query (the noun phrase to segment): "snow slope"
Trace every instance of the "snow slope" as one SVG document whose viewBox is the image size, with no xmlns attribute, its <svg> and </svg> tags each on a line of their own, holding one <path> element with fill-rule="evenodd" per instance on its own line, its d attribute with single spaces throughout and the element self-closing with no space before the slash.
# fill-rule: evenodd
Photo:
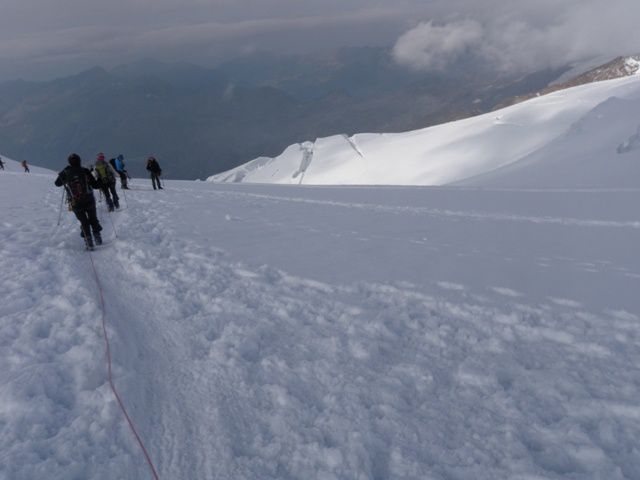
<svg viewBox="0 0 640 480">
<path fill-rule="evenodd" d="M 566 132 L 540 149 L 513 163 L 480 176 L 462 181 L 460 185 L 469 185 L 501 187 L 563 188 L 616 187 L 636 188 L 640 186 L 640 158 L 637 154 L 634 138 L 640 127 L 640 99 L 624 99 L 612 97 L 600 104 L 577 122 Z"/>
<path fill-rule="evenodd" d="M 563 163 L 563 172 L 569 171 L 585 160 L 585 153 L 592 154 L 591 147 L 598 145 L 599 166 L 582 175 L 579 184 L 616 187 L 637 183 L 639 171 L 638 162 L 630 166 L 633 179 L 625 177 L 628 167 L 614 167 L 616 174 L 609 176 L 600 174 L 610 161 L 617 161 L 616 147 L 636 131 L 638 121 L 632 118 L 640 97 L 640 76 L 635 76 L 584 85 L 542 96 L 492 113 L 411 132 L 391 134 L 362 134 L 351 137 L 335 136 L 290 146 L 280 156 L 273 158 L 262 157 L 230 171 L 209 177 L 209 181 L 290 184 L 342 185 L 443 185 L 464 181 L 516 163 L 533 163 L 538 159 Z M 590 133 L 583 131 L 583 139 L 577 142 L 569 136 L 588 124 Z M 595 119 L 604 114 L 606 118 L 595 125 Z M 550 157 L 551 153 L 561 153 L 562 157 Z M 600 138 L 592 138 L 594 131 Z"/>
<path fill-rule="evenodd" d="M 638 189 L 526 191 L 458 188 L 352 188 L 221 185 L 204 182 L 167 182 L 165 191 L 152 191 L 148 181 L 135 180 L 122 210 L 111 217 L 120 237 L 116 240 L 103 203 L 98 208 L 109 244 L 92 254 L 103 287 L 117 386 L 163 479 L 622 479 L 640 479 L 640 297 L 640 222 Z M 0 480 L 143 479 L 152 477 L 107 387 L 97 285 L 74 218 L 67 212 L 56 228 L 60 191 L 52 186 L 53 176 L 0 173 L 0 366 Z"/>
<path fill-rule="evenodd" d="M 13 160 L 1 154 L 0 157 L 5 165 L 4 173 L 18 173 L 25 174 L 23 168 L 18 161 Z M 31 174 L 52 174 L 51 170 L 29 164 L 29 169 Z"/>
</svg>

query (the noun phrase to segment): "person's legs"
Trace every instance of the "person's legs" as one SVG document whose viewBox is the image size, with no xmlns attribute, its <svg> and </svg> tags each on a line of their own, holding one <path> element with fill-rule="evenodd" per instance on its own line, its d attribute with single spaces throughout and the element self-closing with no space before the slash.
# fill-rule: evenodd
<svg viewBox="0 0 640 480">
<path fill-rule="evenodd" d="M 119 197 L 116 190 L 116 185 L 115 180 L 107 186 L 111 194 L 111 196 L 113 200 L 113 204 L 115 208 L 119 208 Z"/>
<path fill-rule="evenodd" d="M 101 233 L 102 228 L 97 217 L 96 207 L 95 202 L 91 203 L 86 209 L 88 221 L 90 225 L 93 232 L 93 235 L 97 243 L 102 244 Z"/>
<path fill-rule="evenodd" d="M 73 211 L 76 216 L 81 224 L 81 232 L 87 246 L 91 247 L 93 246 L 93 242 L 91 234 L 91 223 L 86 209 L 74 208 Z M 95 205 L 94 208 L 95 211 Z"/>
<path fill-rule="evenodd" d="M 112 211 L 114 207 L 114 203 L 111 197 L 109 186 L 105 185 L 101 187 L 101 190 L 105 198 L 109 211 Z"/>
<path fill-rule="evenodd" d="M 151 173 L 152 184 L 153 184 L 154 189 L 156 189 L 156 184 L 158 189 L 162 189 L 161 182 L 160 184 L 160 179 L 157 173 Z"/>
</svg>

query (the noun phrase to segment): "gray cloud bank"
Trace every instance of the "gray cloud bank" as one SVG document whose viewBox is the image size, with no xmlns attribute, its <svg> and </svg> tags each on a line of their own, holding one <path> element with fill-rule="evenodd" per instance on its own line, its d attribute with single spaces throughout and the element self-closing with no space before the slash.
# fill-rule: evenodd
<svg viewBox="0 0 640 480">
<path fill-rule="evenodd" d="M 515 70 L 558 65 L 588 57 L 640 51 L 640 35 L 635 26 L 635 19 L 640 12 L 640 3 L 635 0 L 510 0 L 175 0 L 111 0 L 107 2 L 88 0 L 0 0 L 0 80 L 8 78 L 62 75 L 95 65 L 111 66 L 144 57 L 209 64 L 247 51 L 260 50 L 294 53 L 353 45 L 394 45 L 394 56 L 399 63 L 418 69 L 444 68 L 464 54 L 471 53 L 494 63 L 501 69 Z"/>
<path fill-rule="evenodd" d="M 0 20 L 0 78 L 8 76 L 11 71 L 25 75 L 50 72 L 61 74 L 67 69 L 84 68 L 98 64 L 109 66 L 145 57 L 153 57 L 163 60 L 184 60 L 207 64 L 252 50 L 268 50 L 285 53 L 294 53 L 363 44 L 391 44 L 407 26 L 407 17 L 427 10 L 415 0 L 326 0 L 313 2 L 285 0 L 115 0 L 100 2 L 83 0 L 0 0 L 3 5 Z"/>
<path fill-rule="evenodd" d="M 570 1 L 548 1 L 542 0 L 531 6 L 524 2 L 500 2 L 484 1 L 485 12 L 476 12 L 474 17 L 459 15 L 448 21 L 423 21 L 402 35 L 396 43 L 393 50 L 396 61 L 415 69 L 440 69 L 470 53 L 484 59 L 504 71 L 529 71 L 533 68 L 555 67 L 594 57 L 613 56 L 640 52 L 640 31 L 637 27 L 637 19 L 640 14 L 640 3 L 635 0 L 606 1 L 602 0 Z M 514 8 L 519 3 L 522 8 Z"/>
</svg>

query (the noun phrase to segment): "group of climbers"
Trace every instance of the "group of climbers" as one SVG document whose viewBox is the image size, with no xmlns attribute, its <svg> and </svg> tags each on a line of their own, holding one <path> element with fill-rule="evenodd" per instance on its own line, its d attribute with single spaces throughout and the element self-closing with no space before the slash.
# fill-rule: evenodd
<svg viewBox="0 0 640 480">
<path fill-rule="evenodd" d="M 88 249 L 93 249 L 95 245 L 102 245 L 101 227 L 96 210 L 96 203 L 93 190 L 100 190 L 105 198 L 109 213 L 120 208 L 119 198 L 116 188 L 116 174 L 120 179 L 122 189 L 128 189 L 128 174 L 125 167 L 123 154 L 106 162 L 104 153 L 98 153 L 94 166 L 90 169 L 82 167 L 80 155 L 73 153 L 68 158 L 68 166 L 59 173 L 55 181 L 56 186 L 65 188 L 67 200 L 69 207 L 77 217 L 81 225 L 81 235 L 84 239 Z M 146 169 L 150 172 L 153 188 L 162 189 L 159 178 L 162 171 L 155 157 L 148 157 Z"/>
<path fill-rule="evenodd" d="M 30 170 L 26 161 L 27 160 L 22 160 L 20 163 L 20 164 L 23 168 L 25 173 L 29 173 L 31 171 Z M 1 156 L 0 159 L 0 170 L 5 170 L 5 164 Z"/>
</svg>

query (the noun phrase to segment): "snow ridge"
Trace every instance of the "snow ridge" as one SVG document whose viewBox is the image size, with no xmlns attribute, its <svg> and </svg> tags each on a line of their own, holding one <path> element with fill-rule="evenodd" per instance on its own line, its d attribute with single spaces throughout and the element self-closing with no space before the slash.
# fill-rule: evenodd
<svg viewBox="0 0 640 480">
<path fill-rule="evenodd" d="M 345 139 L 359 156 L 363 158 L 364 156 L 363 152 L 362 152 L 353 138 L 345 134 L 346 135 L 343 135 Z"/>
<path fill-rule="evenodd" d="M 300 148 L 302 152 L 302 158 L 299 169 L 292 175 L 294 179 L 300 175 L 299 184 L 303 184 L 304 175 L 313 160 L 314 152 L 314 144 L 310 142 L 306 142 L 302 144 L 301 143 Z"/>
<path fill-rule="evenodd" d="M 306 141 L 304 148 L 296 144 L 288 148 L 278 157 L 266 159 L 262 157 L 230 171 L 209 177 L 210 182 L 270 183 L 320 185 L 443 185 L 465 182 L 518 163 L 548 149 L 612 98 L 632 104 L 640 97 L 640 76 L 632 76 L 588 84 L 562 90 L 487 114 L 416 131 L 392 134 L 360 134 L 350 137 L 342 135 L 318 139 L 312 144 Z M 573 142 L 557 157 L 560 161 L 575 164 L 585 157 L 602 166 L 593 170 L 591 178 L 581 174 L 579 187 L 626 187 L 639 180 L 635 169 L 609 177 L 601 174 L 607 162 L 613 161 L 616 148 L 621 142 L 621 128 L 628 129 L 629 108 L 621 106 L 626 124 L 616 124 L 618 139 L 607 138 L 605 146 L 608 150 L 596 157 L 587 146 L 588 135 L 583 143 Z M 613 126 L 601 121 L 592 133 L 611 136 Z M 629 57 L 624 64 L 624 68 L 637 70 L 640 61 Z M 547 172 L 546 179 L 554 174 L 552 167 L 544 165 L 536 169 Z M 313 165 L 307 165 L 307 152 L 313 144 Z M 565 174 L 562 179 L 564 186 L 571 186 L 571 176 Z M 541 181 L 537 187 L 550 186 Z M 615 112 L 607 113 L 615 118 Z"/>
</svg>

